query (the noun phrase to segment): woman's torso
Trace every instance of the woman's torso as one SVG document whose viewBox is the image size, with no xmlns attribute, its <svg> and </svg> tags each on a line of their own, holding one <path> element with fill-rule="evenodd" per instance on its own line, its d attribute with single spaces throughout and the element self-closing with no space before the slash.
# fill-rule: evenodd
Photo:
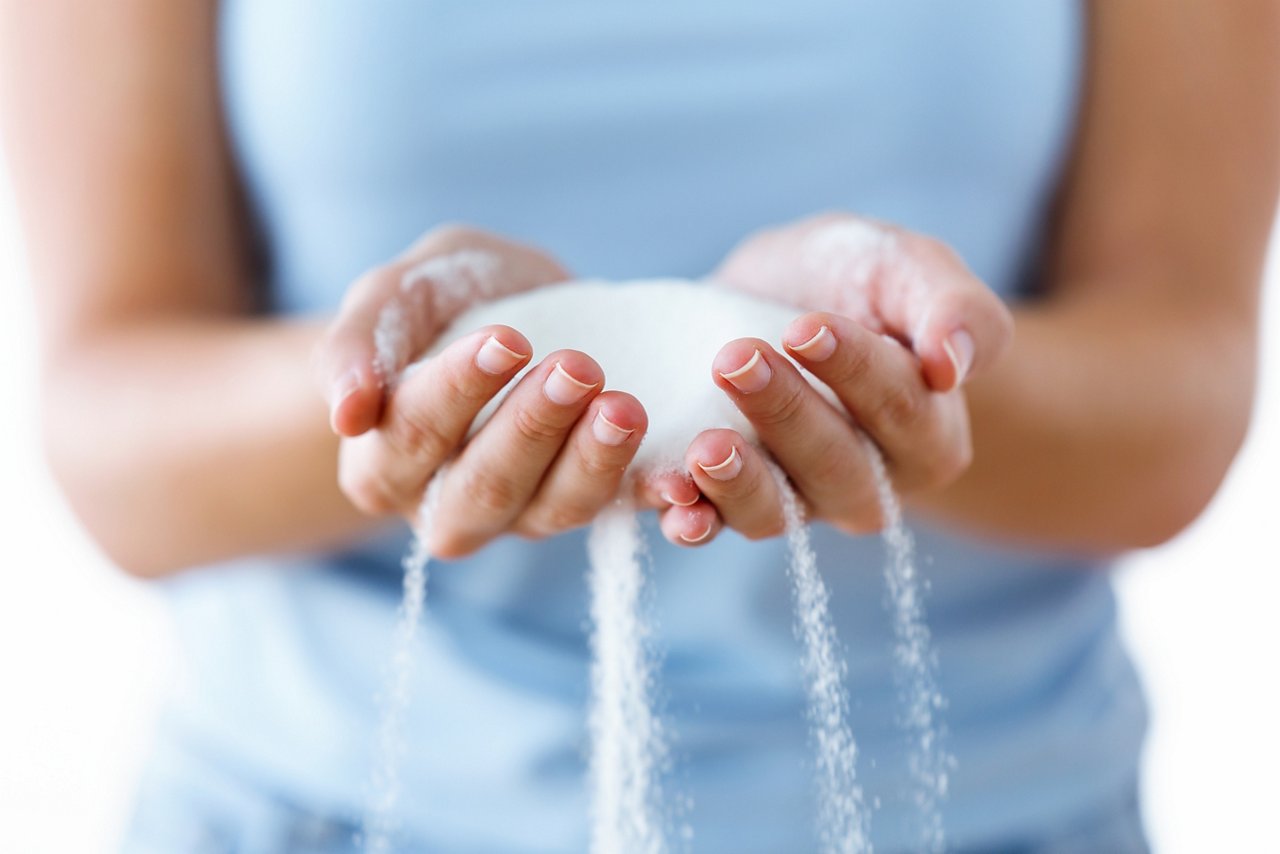
<svg viewBox="0 0 1280 854">
<path fill-rule="evenodd" d="M 228 128 L 263 240 L 268 304 L 281 313 L 331 311 L 352 279 L 442 221 L 464 221 L 545 247 L 579 274 L 592 277 L 701 276 L 746 232 L 831 208 L 855 210 L 943 238 L 996 290 L 1009 297 L 1033 288 L 1035 252 L 1071 132 L 1081 67 L 1081 13 L 1075 3 L 654 2 L 642 4 L 429 2 L 311 3 L 225 2 L 221 51 Z M 917 529 L 955 772 L 944 819 L 954 842 L 973 845 L 1034 837 L 1037 827 L 1068 823 L 1131 791 L 1145 717 L 1138 685 L 1116 635 L 1113 599 L 1105 573 L 1075 560 L 1001 549 Z M 442 850 L 573 850 L 585 847 L 584 735 L 587 670 L 584 536 L 574 534 L 537 544 L 505 539 L 466 561 L 433 567 L 405 755 L 403 817 L 407 831 Z M 358 813 L 370 770 L 378 691 L 389 649 L 404 535 L 396 533 L 331 556 L 255 561 L 194 573 L 172 585 L 189 666 L 170 718 L 175 739 L 278 796 L 347 817 Z M 675 741 L 668 791 L 683 804 L 695 850 L 802 850 L 810 847 L 812 806 L 799 665 L 781 542 L 749 543 L 730 535 L 697 552 L 671 548 L 651 529 L 653 603 L 663 711 Z M 859 779 L 879 804 L 871 825 L 880 851 L 912 844 L 912 810 L 891 672 L 892 629 L 884 605 L 881 544 L 816 528 L 815 543 L 850 666 L 851 724 L 861 749 Z"/>
</svg>

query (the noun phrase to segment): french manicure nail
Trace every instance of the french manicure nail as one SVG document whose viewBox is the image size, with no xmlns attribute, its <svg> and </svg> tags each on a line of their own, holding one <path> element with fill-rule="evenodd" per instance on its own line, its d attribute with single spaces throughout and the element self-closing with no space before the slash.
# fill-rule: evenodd
<svg viewBox="0 0 1280 854">
<path fill-rule="evenodd" d="M 693 544 L 699 543 L 705 541 L 711 534 L 714 527 L 714 520 L 708 522 L 706 529 L 699 535 L 692 537 L 680 534 L 680 539 L 688 543 Z"/>
<path fill-rule="evenodd" d="M 742 468 L 742 459 L 733 445 L 730 455 L 720 463 L 709 466 L 700 462 L 697 465 L 710 477 L 719 481 L 729 481 L 738 475 Z"/>
<path fill-rule="evenodd" d="M 491 375 L 497 375 L 506 373 L 527 357 L 503 345 L 496 337 L 490 335 L 476 354 L 475 363 L 480 370 Z"/>
<path fill-rule="evenodd" d="M 337 418 L 338 412 L 344 402 L 359 390 L 360 384 L 360 375 L 358 370 L 353 369 L 333 383 L 330 394 L 330 428 L 338 433 Z"/>
<path fill-rule="evenodd" d="M 622 444 L 635 432 L 635 428 L 629 429 L 624 428 L 614 423 L 607 418 L 601 409 L 596 415 L 592 423 L 592 430 L 595 437 L 600 443 L 610 446 L 617 446 Z"/>
<path fill-rule="evenodd" d="M 544 392 L 551 401 L 560 405 L 570 405 L 578 402 L 598 384 L 586 384 L 575 378 L 564 369 L 559 361 L 555 363 L 544 384 Z"/>
<path fill-rule="evenodd" d="M 360 387 L 360 374 L 358 370 L 352 369 L 332 383 L 330 394 L 331 411 L 336 411 L 342 403 Z"/>
<path fill-rule="evenodd" d="M 950 334 L 943 342 L 943 348 L 952 362 L 956 375 L 956 386 L 961 385 L 972 365 L 975 350 L 975 346 L 972 338 L 968 332 L 962 329 L 958 329 Z"/>
<path fill-rule="evenodd" d="M 836 339 L 828 326 L 822 325 L 818 331 L 805 342 L 794 345 L 788 345 L 791 350 L 801 354 L 807 360 L 813 362 L 820 362 L 830 357 L 836 349 Z"/>
<path fill-rule="evenodd" d="M 660 497 L 666 502 L 672 505 L 686 507 L 696 504 L 698 499 L 697 496 L 686 502 L 676 500 L 670 493 L 664 490 L 660 493 Z"/>
<path fill-rule="evenodd" d="M 772 370 L 757 348 L 750 359 L 742 367 L 727 373 L 721 372 L 721 376 L 732 384 L 742 393 L 752 393 L 760 391 L 766 387 L 772 376 Z"/>
</svg>

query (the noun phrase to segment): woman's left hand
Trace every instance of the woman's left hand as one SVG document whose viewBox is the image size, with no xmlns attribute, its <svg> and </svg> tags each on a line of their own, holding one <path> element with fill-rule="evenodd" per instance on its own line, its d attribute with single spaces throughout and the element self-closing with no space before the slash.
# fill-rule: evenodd
<svg viewBox="0 0 1280 854">
<path fill-rule="evenodd" d="M 931 238 L 846 214 L 826 214 L 750 236 L 731 252 L 712 277 L 717 284 L 812 310 L 791 323 L 780 342 L 788 354 L 832 390 L 842 406 L 835 407 L 814 388 L 789 359 L 763 339 L 745 338 L 726 343 L 712 363 L 713 380 L 752 423 L 761 442 L 785 472 L 812 517 L 850 533 L 867 533 L 883 526 L 871 459 L 859 429 L 879 447 L 895 489 L 901 494 L 941 488 L 957 478 L 969 465 L 972 453 L 963 383 L 998 360 L 1012 338 L 1012 317 L 1003 304 L 948 247 Z M 674 543 L 708 543 L 724 524 L 755 540 L 783 532 L 782 497 L 761 452 L 733 430 L 705 430 L 689 445 L 685 464 L 705 499 L 690 507 L 673 507 L 664 513 L 663 528 Z M 673 535 L 691 528 L 690 517 L 710 518 L 709 502 L 716 514 L 704 537 Z"/>
</svg>

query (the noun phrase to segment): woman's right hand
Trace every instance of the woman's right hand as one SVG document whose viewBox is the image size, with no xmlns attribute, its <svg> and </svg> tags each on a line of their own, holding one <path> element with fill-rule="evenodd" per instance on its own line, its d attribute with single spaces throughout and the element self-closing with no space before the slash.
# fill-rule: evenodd
<svg viewBox="0 0 1280 854">
<path fill-rule="evenodd" d="M 473 303 L 568 279 L 569 273 L 545 253 L 475 229 L 452 226 L 429 232 L 401 257 L 360 277 L 350 290 L 316 354 L 318 373 L 328 393 L 333 429 L 341 436 L 339 479 L 342 490 L 357 507 L 368 514 L 400 514 L 413 524 L 428 481 L 444 462 L 452 461 L 443 481 L 428 548 L 438 557 L 455 558 L 469 554 L 506 532 L 537 539 L 585 525 L 613 498 L 647 428 L 647 417 L 638 400 L 622 391 L 602 391 L 605 377 L 599 365 L 586 354 L 571 350 L 554 351 L 523 376 L 486 424 L 469 441 L 465 438 L 476 415 L 532 357 L 531 343 L 512 327 L 491 324 L 461 337 L 396 383 L 403 366 L 428 348 L 444 327 Z M 683 501 L 697 492 L 691 483 L 674 485 Z"/>
</svg>

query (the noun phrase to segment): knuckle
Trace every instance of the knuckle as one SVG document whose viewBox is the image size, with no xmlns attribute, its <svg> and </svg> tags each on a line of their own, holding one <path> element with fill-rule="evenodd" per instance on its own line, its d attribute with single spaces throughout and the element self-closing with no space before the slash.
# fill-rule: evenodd
<svg viewBox="0 0 1280 854">
<path fill-rule="evenodd" d="M 456 443 L 451 437 L 445 435 L 438 423 L 428 413 L 413 407 L 407 407 L 395 415 L 390 421 L 388 429 L 391 444 L 400 452 L 414 461 L 428 464 L 433 467 L 449 455 Z"/>
<path fill-rule="evenodd" d="M 560 502 L 551 507 L 545 512 L 544 517 L 547 529 L 554 533 L 559 533 L 580 528 L 590 523 L 596 514 L 596 509 L 581 502 Z"/>
<path fill-rule="evenodd" d="M 475 381 L 478 372 L 474 371 L 475 362 L 467 359 L 464 366 L 458 358 L 436 357 L 437 374 L 435 386 L 440 399 L 462 401 L 472 405 L 484 402 L 491 396 L 480 382 Z"/>
<path fill-rule="evenodd" d="M 465 477 L 465 493 L 469 502 L 481 515 L 496 516 L 505 515 L 518 500 L 518 491 L 515 484 L 508 478 L 491 471 L 483 470 L 474 470 Z"/>
<path fill-rule="evenodd" d="M 872 372 L 873 361 L 870 349 L 864 346 L 858 346 L 846 347 L 842 346 L 836 351 L 843 356 L 834 362 L 832 369 L 831 382 L 835 385 L 857 385 L 866 380 Z"/>
<path fill-rule="evenodd" d="M 367 471 L 344 468 L 339 471 L 339 487 L 343 493 L 359 511 L 367 515 L 378 516 L 390 514 L 397 509 L 397 504 L 393 499 L 385 480 Z"/>
<path fill-rule="evenodd" d="M 809 469 L 805 473 L 805 481 L 816 496 L 841 496 L 849 493 L 847 486 L 856 475 L 853 465 L 856 453 L 851 454 L 848 437 L 839 435 L 823 436 L 814 451 Z"/>
<path fill-rule="evenodd" d="M 592 481 L 603 481 L 612 479 L 619 476 L 625 471 L 626 465 L 617 461 L 617 451 L 628 452 L 626 448 L 612 448 L 608 450 L 585 449 L 577 454 L 578 460 L 577 466 L 581 474 L 586 478 Z"/>
<path fill-rule="evenodd" d="M 899 385 L 895 385 L 885 390 L 874 410 L 874 417 L 877 422 L 898 430 L 912 430 L 919 427 L 925 413 L 925 397 L 915 389 Z"/>
<path fill-rule="evenodd" d="M 560 438 L 565 429 L 551 420 L 535 406 L 524 406 L 516 409 L 513 415 L 514 425 L 519 435 L 528 443 L 540 445 Z"/>
<path fill-rule="evenodd" d="M 761 402 L 761 408 L 754 412 L 751 420 L 761 425 L 774 426 L 793 422 L 802 409 L 808 389 L 806 384 L 794 382 L 784 391 Z"/>
</svg>

